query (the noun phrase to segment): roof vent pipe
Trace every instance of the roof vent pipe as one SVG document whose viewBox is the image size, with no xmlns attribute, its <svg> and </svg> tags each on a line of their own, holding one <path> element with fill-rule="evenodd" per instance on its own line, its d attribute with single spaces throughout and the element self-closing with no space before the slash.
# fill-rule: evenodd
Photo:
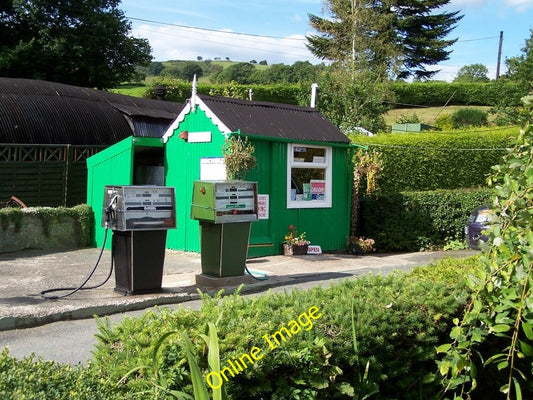
<svg viewBox="0 0 533 400">
<path fill-rule="evenodd" d="M 312 83 L 311 88 L 311 101 L 310 106 L 311 108 L 315 108 L 316 104 L 316 97 L 317 93 L 318 85 L 317 83 Z"/>
<path fill-rule="evenodd" d="M 253 89 L 250 88 L 248 92 L 249 97 L 249 101 L 252 101 L 253 99 Z"/>
<path fill-rule="evenodd" d="M 191 98 L 190 100 L 192 109 L 193 111 L 194 112 L 198 103 L 197 94 L 197 78 L 196 74 L 194 74 L 192 83 Z"/>
</svg>

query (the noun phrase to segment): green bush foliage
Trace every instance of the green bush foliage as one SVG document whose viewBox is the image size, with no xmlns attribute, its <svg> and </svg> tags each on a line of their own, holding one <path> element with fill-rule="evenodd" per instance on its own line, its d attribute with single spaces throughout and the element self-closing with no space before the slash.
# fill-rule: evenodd
<svg viewBox="0 0 533 400">
<path fill-rule="evenodd" d="M 436 82 L 410 83 L 394 83 L 393 90 L 396 96 L 396 102 L 401 104 L 435 106 L 442 106 L 449 101 L 449 104 L 468 105 L 481 105 L 494 106 L 499 105 L 512 106 L 516 107 L 521 105 L 520 98 L 528 93 L 525 87 L 515 83 L 499 81 L 493 81 L 488 83 L 458 83 Z"/>
<path fill-rule="evenodd" d="M 481 187 L 486 187 L 486 180 L 491 171 L 492 166 L 500 163 L 504 154 L 518 134 L 518 128 L 511 127 L 488 130 L 477 130 L 454 133 L 408 133 L 370 136 L 351 136 L 353 143 L 367 146 L 372 150 L 379 152 L 383 165 L 383 170 L 378 184 L 381 191 L 387 192 L 417 191 Z"/>
<path fill-rule="evenodd" d="M 450 100 L 449 104 L 468 105 L 479 105 L 505 107 L 516 107 L 521 104 L 520 98 L 525 95 L 524 88 L 516 84 L 508 82 L 497 81 L 486 83 L 458 83 L 436 82 L 412 83 L 396 83 L 391 86 L 395 99 L 390 99 L 391 103 L 432 106 L 442 106 Z M 252 87 L 254 94 L 254 100 L 266 101 L 290 104 L 309 105 L 310 97 L 310 88 L 308 84 L 243 85 L 235 84 L 206 84 L 200 83 L 197 88 L 199 93 L 217 95 L 227 95 L 227 87 L 231 85 L 237 88 L 237 92 L 231 95 L 243 99 L 248 99 L 248 90 Z M 154 88 L 162 84 L 167 87 L 167 100 L 184 103 L 191 95 L 191 83 L 177 79 L 159 77 L 151 82 L 145 96 L 155 98 Z M 319 95 L 318 102 L 319 109 L 321 99 Z"/>
<path fill-rule="evenodd" d="M 89 370 L 82 367 L 73 367 L 39 359 L 32 356 L 19 360 L 11 357 L 5 348 L 0 354 L 0 398 L 5 399 L 65 399 L 78 400 L 97 399 L 101 400 L 124 399 L 117 395 L 114 385 L 110 385 L 105 378 L 94 374 Z"/>
<path fill-rule="evenodd" d="M 415 251 L 431 248 L 440 248 L 453 241 L 465 243 L 464 227 L 473 209 L 484 204 L 491 204 L 495 192 L 489 189 L 481 190 L 461 190 L 390 193 L 384 193 L 372 195 L 365 200 L 362 218 L 364 222 L 362 229 L 364 236 L 375 239 L 375 247 L 380 251 Z"/>
<path fill-rule="evenodd" d="M 126 399 L 138 398 L 166 399 L 170 390 L 193 394 L 187 357 L 192 351 L 205 376 L 207 372 L 207 347 L 204 334 L 209 322 L 217 326 L 221 367 L 257 346 L 263 349 L 263 357 L 248 368 L 228 380 L 224 386 L 233 399 L 310 399 L 357 398 L 365 388 L 358 379 L 360 366 L 368 365 L 368 373 L 364 380 L 365 385 L 379 389 L 379 399 L 434 398 L 440 386 L 434 362 L 435 346 L 447 336 L 452 320 L 459 315 L 468 298 L 467 275 L 479 275 L 481 268 L 478 257 L 458 260 L 445 259 L 433 265 L 417 268 L 409 273 L 396 272 L 384 277 L 371 275 L 344 281 L 326 288 L 268 294 L 244 299 L 237 294 L 222 298 L 220 293 L 214 297 L 204 296 L 201 310 L 159 308 L 136 318 L 125 317 L 120 324 L 111 326 L 107 320 L 99 320 L 98 344 L 92 361 L 85 367 L 72 367 L 29 357 L 16 361 L 5 349 L 0 355 L 0 397 L 19 399 Z M 321 315 L 308 330 L 303 330 L 270 351 L 262 336 L 280 329 L 313 306 L 318 308 Z M 186 334 L 192 339 L 194 348 L 186 351 L 174 332 Z M 354 352 L 353 327 L 357 341 Z M 353 305 L 354 321 L 350 312 Z M 165 387 L 155 387 L 154 382 Z"/>
<path fill-rule="evenodd" d="M 279 85 L 253 85 L 253 99 L 259 101 L 264 101 L 297 105 L 301 103 L 303 105 L 308 105 L 310 97 L 310 86 L 292 85 L 288 84 L 284 85 Z M 191 83 L 177 79 L 163 78 L 157 78 L 152 82 L 146 93 L 146 97 L 151 98 L 156 98 L 155 93 L 155 88 L 159 85 L 163 85 L 167 88 L 166 100 L 184 103 L 191 95 Z M 198 93 L 209 95 L 213 95 L 247 99 L 250 85 L 241 85 L 233 83 L 227 84 L 198 84 L 197 89 Z"/>
<path fill-rule="evenodd" d="M 477 273 L 480 265 L 476 257 L 459 261 L 448 259 L 428 267 L 418 268 L 410 273 L 394 273 L 388 276 L 367 276 L 322 288 L 244 298 L 234 295 L 225 298 L 204 296 L 201 311 L 160 309 L 156 312 L 149 312 L 137 319 L 128 318 L 115 327 L 101 321 L 99 343 L 90 368 L 95 375 L 119 383 L 116 388 L 125 394 L 149 390 L 152 378 L 150 367 L 122 379 L 128 372 L 140 365 L 150 365 L 151 351 L 161 336 L 170 331 L 185 331 L 195 344 L 200 367 L 206 370 L 205 343 L 201 337 L 208 322 L 215 322 L 218 331 L 221 366 L 249 351 L 254 345 L 263 349 L 263 357 L 224 383 L 230 396 L 236 399 L 309 399 L 354 398 L 356 366 L 369 364 L 368 381 L 377 384 L 380 399 L 432 397 L 440 384 L 436 381 L 424 384 L 431 372 L 437 372 L 433 361 L 435 344 L 447 335 L 450 322 L 459 313 L 467 298 L 465 282 L 467 274 Z M 170 337 L 160 351 L 160 379 L 164 379 L 168 388 L 192 393 L 191 379 L 182 347 Z M 313 306 L 318 307 L 321 316 L 309 330 L 303 330 L 270 351 L 262 335 L 271 334 Z M 358 354 L 354 353 L 350 308 L 353 303 Z"/>
<path fill-rule="evenodd" d="M 530 399 L 533 395 L 532 373 L 533 355 L 533 206 L 533 96 L 528 96 L 524 99 L 524 107 L 522 111 L 523 126 L 514 148 L 509 153 L 502 164 L 494 167 L 494 175 L 490 177 L 496 194 L 488 234 L 488 243 L 480 260 L 483 266 L 483 273 L 469 283 L 473 289 L 472 299 L 461 319 L 454 320 L 449 341 L 438 347 L 438 351 L 445 355 L 438 361 L 440 373 L 446 378 L 445 384 L 446 390 L 453 393 L 455 399 L 485 398 L 494 397 L 497 392 L 501 392 L 501 398 L 512 399 Z"/>
<path fill-rule="evenodd" d="M 447 113 L 443 113 L 436 118 L 435 123 L 434 125 L 438 128 L 445 131 L 448 131 L 453 129 L 453 124 L 451 115 Z"/>
<path fill-rule="evenodd" d="M 453 128 L 457 129 L 461 129 L 471 127 L 479 127 L 488 125 L 488 114 L 482 110 L 476 109 L 459 109 L 452 114 Z"/>
</svg>

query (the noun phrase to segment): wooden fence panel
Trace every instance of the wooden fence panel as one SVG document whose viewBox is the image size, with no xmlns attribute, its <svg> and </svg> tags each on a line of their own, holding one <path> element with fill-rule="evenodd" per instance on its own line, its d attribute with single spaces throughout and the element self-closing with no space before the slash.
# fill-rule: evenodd
<svg viewBox="0 0 533 400">
<path fill-rule="evenodd" d="M 0 205 L 5 202 L 12 196 L 16 196 L 28 206 L 48 206 L 52 207 L 63 206 L 72 206 L 86 202 L 86 189 L 87 177 L 86 158 L 94 154 L 103 148 L 94 146 L 82 147 L 65 145 L 61 146 L 29 145 L 0 145 Z"/>
</svg>

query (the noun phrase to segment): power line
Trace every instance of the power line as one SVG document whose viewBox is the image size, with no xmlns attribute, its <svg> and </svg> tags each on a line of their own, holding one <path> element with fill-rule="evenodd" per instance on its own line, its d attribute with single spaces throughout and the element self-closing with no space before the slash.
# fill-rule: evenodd
<svg viewBox="0 0 533 400">
<path fill-rule="evenodd" d="M 146 19 L 131 17 L 126 17 L 132 21 L 145 22 L 145 23 L 161 25 L 193 30 L 233 35 L 254 37 L 259 38 L 280 39 L 285 40 L 289 40 L 301 42 L 305 42 L 308 40 L 305 38 L 294 38 L 277 36 L 269 35 L 264 35 L 240 32 L 233 32 L 219 29 L 203 28 L 181 24 L 169 23 L 165 22 Z M 457 40 L 457 42 L 468 42 L 488 40 L 492 39 L 496 39 L 500 36 L 490 36 L 492 37 L 475 38 L 473 39 Z"/>
<path fill-rule="evenodd" d="M 473 39 L 457 40 L 457 42 L 468 42 L 479 41 L 493 39 L 499 38 L 499 36 L 491 36 L 493 37 L 489 37 Z"/>
<path fill-rule="evenodd" d="M 131 17 L 127 17 L 129 20 L 142 22 L 161 25 L 181 28 L 202 31 L 206 32 L 210 32 L 233 35 L 243 36 L 247 36 L 259 38 L 279 39 L 286 40 L 290 40 L 302 42 L 306 41 L 308 39 L 300 38 L 295 38 L 265 35 L 237 32 L 233 32 L 225 30 L 219 30 L 215 29 L 203 28 L 178 24 L 169 23 L 158 21 L 137 18 Z"/>
<path fill-rule="evenodd" d="M 176 37 L 186 38 L 192 40 L 200 42 L 215 44 L 219 44 L 223 45 L 227 44 L 226 42 L 209 39 L 194 37 L 189 35 L 160 31 L 154 31 L 147 27 L 142 27 L 139 32 L 145 31 L 154 32 L 160 34 Z M 257 46 L 257 44 L 269 44 L 267 43 L 255 41 L 256 46 L 252 44 L 248 46 L 240 45 L 232 42 L 232 47 L 265 52 L 272 53 L 286 54 L 286 52 L 269 49 L 264 49 Z M 293 46 L 276 43 L 277 47 L 283 46 L 284 48 L 297 50 L 301 51 L 304 50 L 300 47 Z M 292 55 L 295 56 L 308 58 L 310 54 L 294 53 L 293 51 Z M 245 41 L 251 39 L 244 39 Z"/>
</svg>

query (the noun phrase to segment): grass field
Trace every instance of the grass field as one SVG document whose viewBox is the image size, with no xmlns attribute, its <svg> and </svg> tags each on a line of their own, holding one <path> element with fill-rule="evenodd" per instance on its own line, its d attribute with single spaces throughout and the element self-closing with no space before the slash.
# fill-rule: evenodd
<svg viewBox="0 0 533 400">
<path fill-rule="evenodd" d="M 415 113 L 423 124 L 434 125 L 436 117 L 444 113 L 451 114 L 460 109 L 469 108 L 482 110 L 488 112 L 491 107 L 485 106 L 448 106 L 444 108 L 440 107 L 401 108 L 390 110 L 384 117 L 387 125 L 391 125 L 396 122 L 397 119 L 402 116 L 411 116 Z M 490 114 L 489 116 L 489 122 L 490 120 Z"/>
<path fill-rule="evenodd" d="M 149 86 L 146 84 L 124 83 L 117 87 L 111 89 L 108 91 L 115 93 L 137 97 L 144 97 L 145 93 Z"/>
<path fill-rule="evenodd" d="M 415 113 L 423 124 L 434 125 L 436 117 L 444 113 L 451 114 L 459 109 L 468 108 L 479 109 L 488 112 L 491 107 L 485 106 L 458 106 L 453 105 L 445 107 L 430 107 L 408 108 L 399 108 L 391 110 L 384 115 L 386 125 L 391 125 L 395 123 L 397 119 L 403 116 L 411 116 Z M 124 83 L 117 87 L 110 90 L 115 93 L 137 97 L 143 97 L 150 84 L 150 80 L 155 78 L 153 77 L 148 77 L 145 83 Z M 232 64 L 232 62 L 224 61 L 213 61 L 213 63 L 219 63 L 227 67 Z M 256 68 L 266 68 L 269 66 L 256 65 Z M 201 83 L 203 78 L 208 84 L 208 81 L 206 77 L 199 79 Z M 491 116 L 489 113 L 489 121 L 491 121 Z"/>
</svg>

